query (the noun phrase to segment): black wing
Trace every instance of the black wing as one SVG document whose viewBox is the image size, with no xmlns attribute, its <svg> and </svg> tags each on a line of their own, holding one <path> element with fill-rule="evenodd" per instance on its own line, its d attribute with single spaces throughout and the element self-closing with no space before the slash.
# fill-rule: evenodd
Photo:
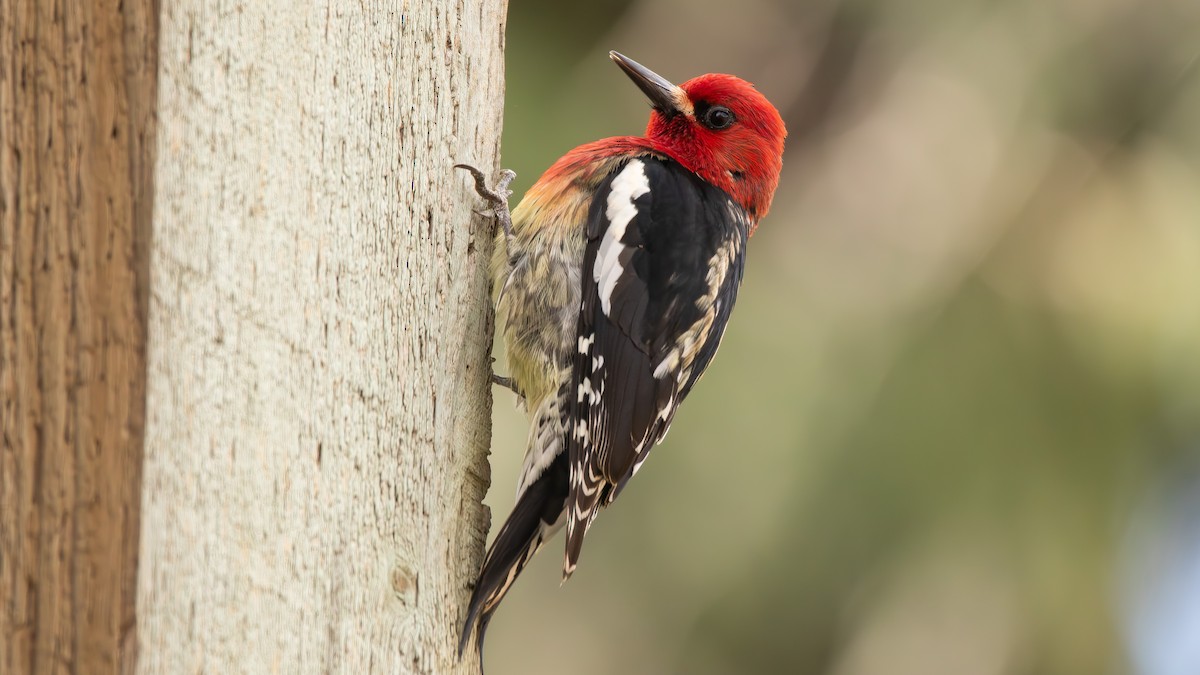
<svg viewBox="0 0 1200 675">
<path fill-rule="evenodd" d="M 628 161 L 603 183 L 590 209 L 583 269 L 583 283 L 568 443 L 571 476 L 565 576 L 573 571 L 588 527 L 600 508 L 612 500 L 645 459 L 650 448 L 665 436 L 677 407 L 706 368 L 719 344 L 741 281 L 749 218 L 726 194 L 670 160 L 641 158 Z"/>
</svg>

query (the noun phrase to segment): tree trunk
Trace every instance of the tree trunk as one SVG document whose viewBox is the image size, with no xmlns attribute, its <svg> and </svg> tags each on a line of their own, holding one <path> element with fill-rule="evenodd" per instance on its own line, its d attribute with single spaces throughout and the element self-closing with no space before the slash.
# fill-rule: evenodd
<svg viewBox="0 0 1200 675">
<path fill-rule="evenodd" d="M 454 161 L 471 161 L 495 170 L 503 104 L 503 1 L 308 4 L 276 0 L 214 7 L 206 0 L 165 3 L 160 23 L 159 136 L 149 321 L 148 394 L 140 572 L 137 587 L 140 673 L 475 672 L 472 657 L 459 664 L 454 648 L 473 571 L 478 567 L 486 526 L 480 503 L 488 478 L 480 472 L 490 439 L 490 329 L 486 269 L 491 243 L 489 224 L 471 212 L 480 203 Z"/>
<path fill-rule="evenodd" d="M 140 673 L 476 672 L 472 654 L 460 665 L 454 647 L 487 527 L 480 502 L 488 480 L 482 469 L 490 436 L 490 327 L 486 267 L 491 248 L 490 225 L 471 212 L 480 202 L 453 163 L 465 161 L 496 169 L 503 97 L 504 1 L 299 4 L 280 0 L 212 6 L 207 0 L 184 0 L 164 5 L 160 24 L 159 138 L 149 321 L 148 396 L 138 608 Z"/>
<path fill-rule="evenodd" d="M 145 407 L 146 284 L 152 202 L 157 8 L 152 0 L 49 2 L 45 0 L 6 0 L 0 4 L 0 674 L 118 673 L 132 666 L 143 422 Z"/>
<path fill-rule="evenodd" d="M 496 169 L 503 97 L 504 0 L 328 4 L 183 0 L 158 8 L 152 0 L 10 0 L 0 5 L 0 286 L 0 673 L 143 673 L 475 672 L 473 652 L 460 665 L 454 649 L 488 524 L 480 501 L 488 482 L 485 457 L 490 434 L 490 317 L 485 270 L 491 247 L 490 224 L 471 214 L 479 202 L 455 161 Z"/>
</svg>

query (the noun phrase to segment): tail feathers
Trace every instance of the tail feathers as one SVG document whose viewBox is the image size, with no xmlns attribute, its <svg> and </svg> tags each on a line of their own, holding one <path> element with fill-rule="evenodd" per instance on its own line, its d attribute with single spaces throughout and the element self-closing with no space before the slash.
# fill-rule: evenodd
<svg viewBox="0 0 1200 675">
<path fill-rule="evenodd" d="M 567 520 L 567 538 L 562 577 L 564 583 L 570 578 L 576 568 L 581 552 L 583 541 L 594 515 L 587 511 L 581 513 L 572 508 Z"/>
<path fill-rule="evenodd" d="M 560 527 L 567 491 L 568 472 L 566 459 L 564 454 L 556 458 L 543 474 L 524 491 L 487 553 L 469 604 L 469 608 L 458 649 L 461 658 L 478 618 L 477 648 L 482 656 L 484 634 L 493 614 L 506 593 L 524 568 L 543 545 Z"/>
<path fill-rule="evenodd" d="M 613 486 L 594 474 L 589 467 L 587 476 L 580 476 L 582 483 L 573 490 L 568 502 L 567 523 L 567 539 L 563 570 L 563 582 L 569 579 L 575 570 L 581 553 L 583 542 L 588 530 L 602 507 L 609 502 L 608 496 Z"/>
</svg>

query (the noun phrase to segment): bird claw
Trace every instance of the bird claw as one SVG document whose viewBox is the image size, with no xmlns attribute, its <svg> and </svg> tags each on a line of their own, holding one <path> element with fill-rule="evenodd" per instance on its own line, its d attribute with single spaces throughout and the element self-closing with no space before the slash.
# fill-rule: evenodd
<svg viewBox="0 0 1200 675">
<path fill-rule="evenodd" d="M 502 386 L 509 389 L 519 397 L 523 399 L 523 396 L 511 377 L 500 376 L 492 372 L 491 379 L 494 384 Z"/>
<path fill-rule="evenodd" d="M 494 187 L 489 187 L 484 173 L 471 165 L 460 163 L 453 166 L 466 171 L 474 178 L 476 192 L 490 205 L 492 212 L 505 234 L 506 239 L 511 240 L 512 236 L 512 226 L 511 215 L 508 205 L 508 197 L 512 196 L 512 191 L 508 189 L 509 184 L 516 178 L 516 172 L 506 169 L 501 171 L 499 180 Z"/>
<path fill-rule="evenodd" d="M 512 227 L 511 216 L 508 205 L 508 197 L 512 195 L 512 191 L 508 189 L 509 184 L 515 179 L 516 173 L 510 169 L 501 171 L 499 180 L 494 187 L 489 187 L 485 176 L 481 170 L 466 164 L 455 164 L 455 168 L 466 170 L 474 179 L 476 192 L 488 203 L 494 215 L 502 228 L 509 246 L 512 251 Z M 524 400 L 524 396 L 512 378 L 498 375 L 493 372 L 491 376 L 492 383 L 505 387 L 517 395 L 519 399 Z M 496 361 L 493 356 L 492 362 Z"/>
<path fill-rule="evenodd" d="M 455 168 L 462 169 L 470 173 L 475 182 L 475 188 L 478 194 L 495 207 L 496 206 L 507 205 L 507 198 L 513 194 L 507 187 L 515 179 L 516 175 L 514 171 L 506 169 L 501 171 L 500 178 L 494 189 L 488 187 L 485 174 L 480 170 L 470 165 L 464 163 L 454 164 Z"/>
</svg>

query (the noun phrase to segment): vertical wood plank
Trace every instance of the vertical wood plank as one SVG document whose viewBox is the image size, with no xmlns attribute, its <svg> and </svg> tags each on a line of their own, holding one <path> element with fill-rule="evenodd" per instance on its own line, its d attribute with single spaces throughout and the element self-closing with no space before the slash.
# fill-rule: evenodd
<svg viewBox="0 0 1200 675">
<path fill-rule="evenodd" d="M 145 352 L 157 62 L 157 3 L 145 0 L 11 0 L 0 5 L 0 673 L 115 673 L 132 671 L 145 386 Z"/>
</svg>

